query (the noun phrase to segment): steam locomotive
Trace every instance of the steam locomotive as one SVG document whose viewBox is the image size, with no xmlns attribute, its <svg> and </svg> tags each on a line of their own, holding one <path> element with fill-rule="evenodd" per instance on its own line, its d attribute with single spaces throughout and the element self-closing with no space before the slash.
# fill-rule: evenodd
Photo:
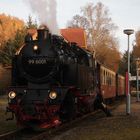
<svg viewBox="0 0 140 140">
<path fill-rule="evenodd" d="M 18 123 L 22 125 L 37 125 L 40 127 L 51 127 L 56 125 L 60 123 L 64 120 L 68 120 L 74 118 L 78 114 L 85 113 L 93 109 L 94 101 L 97 94 L 93 92 L 94 88 L 94 60 L 92 54 L 81 48 L 75 43 L 68 43 L 62 36 L 51 35 L 47 29 L 39 29 L 38 32 L 38 39 L 33 41 L 31 36 L 27 35 L 25 39 L 25 44 L 15 56 L 13 59 L 12 70 L 12 86 L 8 89 L 9 97 L 9 105 L 8 110 L 15 114 Z"/>
<path fill-rule="evenodd" d="M 13 58 L 12 65 L 12 80 L 11 85 L 8 89 L 8 103 L 7 112 L 12 112 L 12 116 L 15 116 L 18 124 L 23 126 L 27 126 L 32 127 L 36 126 L 40 128 L 47 128 L 52 127 L 58 125 L 63 122 L 71 120 L 78 116 L 85 114 L 98 108 L 103 108 L 103 98 L 101 92 L 101 84 L 99 68 L 99 64 L 95 60 L 92 53 L 80 47 L 75 43 L 66 41 L 62 36 L 54 35 L 49 33 L 48 29 L 38 29 L 37 31 L 38 33 L 37 40 L 33 40 L 31 35 L 29 33 L 25 38 L 25 43 L 16 54 Z M 104 108 L 103 109 L 109 116 L 109 112 Z"/>
</svg>

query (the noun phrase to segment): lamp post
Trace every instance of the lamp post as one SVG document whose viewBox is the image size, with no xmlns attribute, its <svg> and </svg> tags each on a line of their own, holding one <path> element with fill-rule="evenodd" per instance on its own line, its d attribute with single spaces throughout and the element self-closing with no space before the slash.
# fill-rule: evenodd
<svg viewBox="0 0 140 140">
<path fill-rule="evenodd" d="M 134 30 L 132 29 L 126 29 L 123 31 L 125 35 L 126 34 L 128 37 L 128 67 L 127 78 L 128 76 L 127 84 L 127 88 L 126 99 L 127 97 L 126 104 L 126 114 L 129 115 L 131 111 L 130 108 L 130 102 L 131 101 L 130 97 L 131 99 L 130 94 L 130 82 L 129 81 L 130 77 L 129 79 L 130 75 L 129 77 L 130 73 L 130 59 L 129 46 L 129 39 L 130 35 L 134 33 Z"/>
</svg>

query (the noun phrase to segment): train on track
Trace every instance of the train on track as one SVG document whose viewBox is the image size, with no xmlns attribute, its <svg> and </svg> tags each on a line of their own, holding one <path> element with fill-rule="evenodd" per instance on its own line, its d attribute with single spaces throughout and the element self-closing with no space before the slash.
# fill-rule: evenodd
<svg viewBox="0 0 140 140">
<path fill-rule="evenodd" d="M 110 99 L 114 98 L 118 96 L 124 95 L 125 78 L 97 62 L 90 51 L 80 47 L 77 43 L 73 42 L 68 42 L 64 37 L 56 35 L 49 33 L 48 28 L 38 29 L 38 33 L 36 41 L 32 37 L 29 33 L 25 38 L 25 43 L 16 54 L 13 58 L 12 65 L 12 79 L 11 86 L 7 90 L 9 98 L 8 99 L 8 103 L 7 112 L 12 112 L 12 116 L 15 116 L 18 124 L 23 126 L 32 127 L 47 128 L 55 126 L 65 121 L 73 120 L 76 117 L 95 110 L 95 109 L 100 108 L 103 102 L 103 98 L 106 99 Z M 110 114 L 106 111 L 107 115 Z"/>
</svg>

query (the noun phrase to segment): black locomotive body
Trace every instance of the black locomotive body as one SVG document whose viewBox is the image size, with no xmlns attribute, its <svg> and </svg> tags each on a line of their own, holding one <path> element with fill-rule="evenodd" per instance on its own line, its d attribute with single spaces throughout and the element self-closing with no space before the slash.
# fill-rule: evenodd
<svg viewBox="0 0 140 140">
<path fill-rule="evenodd" d="M 8 90 L 9 96 L 9 105 L 7 110 L 12 112 L 16 117 L 18 124 L 22 125 L 31 126 L 36 125 L 42 128 L 46 128 L 54 126 L 66 120 L 74 119 L 77 115 L 81 115 L 90 111 L 94 109 L 94 102 L 97 96 L 97 92 L 94 92 L 95 84 L 95 61 L 91 53 L 81 48 L 75 43 L 70 43 L 66 41 L 63 37 L 50 34 L 47 29 L 38 29 L 38 35 L 37 40 L 33 40 L 31 36 L 27 35 L 25 39 L 25 43 L 17 53 L 13 59 L 12 70 L 12 82 L 11 86 Z"/>
</svg>

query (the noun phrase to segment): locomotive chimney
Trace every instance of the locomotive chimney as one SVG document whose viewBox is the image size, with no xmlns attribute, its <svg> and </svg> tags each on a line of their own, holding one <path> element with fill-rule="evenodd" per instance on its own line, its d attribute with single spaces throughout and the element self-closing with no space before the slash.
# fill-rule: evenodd
<svg viewBox="0 0 140 140">
<path fill-rule="evenodd" d="M 39 29 L 37 30 L 38 34 L 38 40 L 40 41 L 47 40 L 47 39 L 49 36 L 49 31 L 46 29 Z"/>
</svg>

